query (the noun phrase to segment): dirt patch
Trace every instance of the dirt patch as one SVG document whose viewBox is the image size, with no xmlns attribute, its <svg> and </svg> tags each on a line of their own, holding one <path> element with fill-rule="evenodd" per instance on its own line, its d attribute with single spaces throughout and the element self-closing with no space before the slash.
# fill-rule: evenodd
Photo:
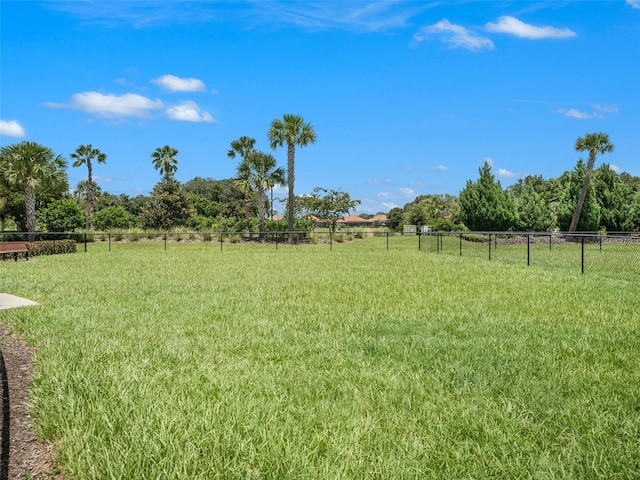
<svg viewBox="0 0 640 480">
<path fill-rule="evenodd" d="M 29 388 L 33 370 L 34 349 L 28 346 L 24 340 L 10 333 L 7 325 L 0 324 L 0 344 L 3 362 L 0 362 L 3 392 L 1 432 L 2 432 L 2 456 L 0 468 L 0 480 L 28 479 L 37 480 L 51 479 L 60 480 L 64 477 L 56 471 L 53 460 L 53 451 L 52 447 L 36 439 L 33 427 L 34 423 L 29 411 Z"/>
</svg>

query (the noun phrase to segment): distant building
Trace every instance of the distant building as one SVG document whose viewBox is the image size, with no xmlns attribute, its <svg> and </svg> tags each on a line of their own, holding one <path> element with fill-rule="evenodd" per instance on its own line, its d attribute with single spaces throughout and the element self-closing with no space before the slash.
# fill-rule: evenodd
<svg viewBox="0 0 640 480">
<path fill-rule="evenodd" d="M 338 224 L 349 227 L 367 227 L 372 226 L 373 223 L 372 220 L 362 218 L 355 215 L 351 215 L 345 218 L 337 221 Z"/>
<path fill-rule="evenodd" d="M 383 214 L 378 214 L 374 216 L 369 220 L 374 224 L 376 223 L 380 226 L 386 226 L 387 224 L 388 219 L 387 215 Z"/>
</svg>

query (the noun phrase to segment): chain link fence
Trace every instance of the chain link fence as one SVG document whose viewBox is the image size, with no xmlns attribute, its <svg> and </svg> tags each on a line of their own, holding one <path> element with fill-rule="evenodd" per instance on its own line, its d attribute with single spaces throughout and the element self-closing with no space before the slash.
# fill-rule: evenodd
<svg viewBox="0 0 640 480">
<path fill-rule="evenodd" d="M 615 234 L 534 232 L 438 232 L 427 234 L 421 243 L 426 251 L 444 254 L 485 258 L 490 261 L 529 265 L 591 275 L 591 274 L 633 281 L 640 281 L 640 236 L 627 234 Z"/>
</svg>

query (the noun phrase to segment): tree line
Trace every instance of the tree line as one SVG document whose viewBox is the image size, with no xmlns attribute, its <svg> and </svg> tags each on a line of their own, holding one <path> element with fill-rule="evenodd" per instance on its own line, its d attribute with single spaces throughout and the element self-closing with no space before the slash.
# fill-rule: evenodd
<svg viewBox="0 0 640 480">
<path fill-rule="evenodd" d="M 266 229 L 288 231 L 291 243 L 294 229 L 309 228 L 309 222 L 297 221 L 294 212 L 304 209 L 310 214 L 330 211 L 331 215 L 345 214 L 359 202 L 351 200 L 348 194 L 318 187 L 311 196 L 296 197 L 294 191 L 295 148 L 315 143 L 317 138 L 313 126 L 297 115 L 285 114 L 282 119 L 273 120 L 266 136 L 272 150 L 287 146 L 287 169 L 280 168 L 272 155 L 255 149 L 256 140 L 246 135 L 232 141 L 227 156 L 232 159 L 239 158 L 235 178 L 219 180 L 197 177 L 183 184 L 176 180 L 178 150 L 168 145 L 157 148 L 151 155 L 152 164 L 161 177 L 149 196 L 116 196 L 102 190 L 93 180 L 93 165 L 107 162 L 107 155 L 90 144 L 80 145 L 71 155 L 74 167 L 87 166 L 87 180 L 79 183 L 71 195 L 66 172 L 67 161 L 47 147 L 28 141 L 3 147 L 0 151 L 0 230 L 4 231 L 7 220 L 13 220 L 18 231 L 27 231 L 32 238 L 37 224 L 42 231 L 67 232 L 82 228 L 104 230 L 133 228 L 167 230 L 179 227 L 201 230 L 243 231 L 256 229 L 263 233 Z M 286 183 L 288 187 L 287 222 L 274 221 L 273 188 Z M 327 194 L 322 197 L 318 196 L 319 190 Z M 267 192 L 272 194 L 269 202 Z"/>
<path fill-rule="evenodd" d="M 184 183 L 175 180 L 179 151 L 167 144 L 151 153 L 151 163 L 161 176 L 149 196 L 114 195 L 104 191 L 93 181 L 93 165 L 107 162 L 107 155 L 90 144 L 80 146 L 70 155 L 74 167 L 87 167 L 87 177 L 70 194 L 66 171 L 67 161 L 47 147 L 28 141 L 3 147 L 0 151 L 0 231 L 11 219 L 18 231 L 58 231 L 127 229 L 168 230 L 179 228 L 203 231 L 292 231 L 312 229 L 311 215 L 323 219 L 333 229 L 337 228 L 337 221 L 361 203 L 344 192 L 318 187 L 309 195 L 296 196 L 294 192 L 295 148 L 315 143 L 316 135 L 313 127 L 299 116 L 286 114 L 271 123 L 267 136 L 271 149 L 287 147 L 287 169 L 278 166 L 272 154 L 257 150 L 255 138 L 243 136 L 231 142 L 227 157 L 238 160 L 235 177 L 221 180 L 196 177 Z M 588 161 L 578 160 L 573 170 L 565 172 L 558 178 L 545 180 L 541 176 L 529 175 L 505 189 L 495 178 L 488 163 L 480 167 L 477 181 L 469 180 L 459 195 L 421 195 L 401 208 L 395 208 L 388 212 L 388 227 L 399 230 L 406 224 L 431 226 L 435 230 L 547 231 L 555 229 L 563 231 L 640 231 L 640 178 L 616 172 L 606 163 L 594 170 L 597 155 L 610 152 L 614 148 L 605 133 L 593 133 L 577 139 L 576 150 L 589 152 Z M 274 219 L 273 188 L 287 184 L 288 190 L 284 221 Z"/>
<path fill-rule="evenodd" d="M 614 147 L 605 133 L 591 133 L 577 139 L 575 146 L 576 151 L 586 151 L 589 155 L 587 163 L 579 157 L 573 170 L 564 172 L 559 178 L 544 179 L 538 175 L 529 175 L 505 189 L 495 178 L 487 161 L 479 170 L 479 177 L 476 181 L 468 180 L 459 197 L 448 195 L 426 195 L 418 197 L 401 208 L 392 209 L 389 213 L 389 227 L 400 230 L 404 224 L 431 226 L 434 230 L 452 230 L 467 229 L 475 231 L 545 231 L 556 230 L 570 232 L 577 231 L 640 232 L 640 177 L 634 177 L 627 173 L 616 173 L 607 162 L 594 170 L 595 161 L 598 155 L 613 151 Z"/>
</svg>

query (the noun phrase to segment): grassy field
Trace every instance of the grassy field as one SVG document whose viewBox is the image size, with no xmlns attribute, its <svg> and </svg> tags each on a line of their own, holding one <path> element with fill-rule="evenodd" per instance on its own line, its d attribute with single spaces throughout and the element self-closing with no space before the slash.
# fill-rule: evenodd
<svg viewBox="0 0 640 480">
<path fill-rule="evenodd" d="M 253 479 L 638 478 L 640 455 L 640 283 L 456 256 L 417 251 L 415 239 L 397 239 L 388 252 L 383 238 L 370 238 L 346 244 L 290 246 L 197 244 L 170 243 L 165 252 L 161 244 L 141 242 L 114 245 L 90 244 L 87 252 L 0 263 L 0 291 L 30 298 L 41 306 L 0 312 L 0 321 L 10 324 L 37 347 L 37 367 L 33 387 L 33 411 L 42 437 L 54 442 L 67 479 Z"/>
</svg>

